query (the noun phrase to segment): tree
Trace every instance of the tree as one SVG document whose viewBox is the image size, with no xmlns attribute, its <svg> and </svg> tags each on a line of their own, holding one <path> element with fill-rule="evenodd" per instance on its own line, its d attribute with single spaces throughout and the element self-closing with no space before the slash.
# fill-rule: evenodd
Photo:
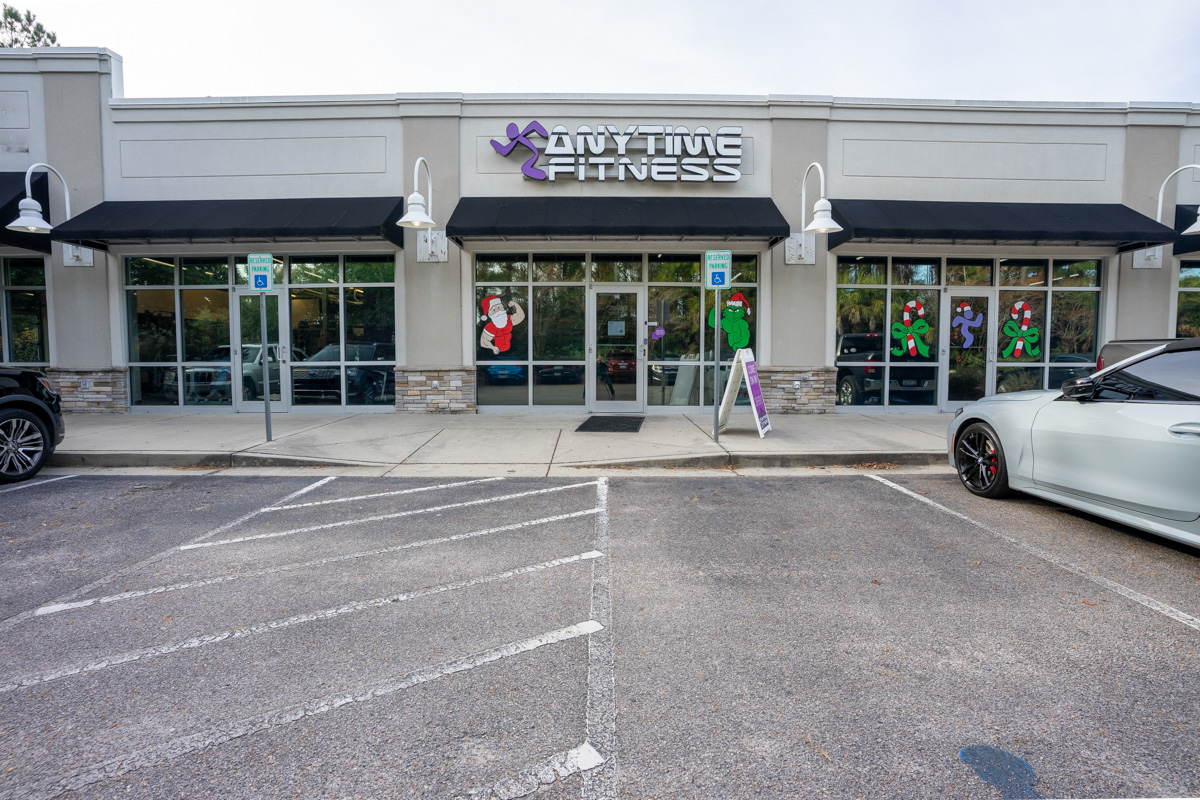
<svg viewBox="0 0 1200 800">
<path fill-rule="evenodd" d="M 56 34 L 45 29 L 28 10 L 23 15 L 14 7 L 4 4 L 2 15 L 0 15 L 0 48 L 17 48 L 58 46 Z"/>
</svg>

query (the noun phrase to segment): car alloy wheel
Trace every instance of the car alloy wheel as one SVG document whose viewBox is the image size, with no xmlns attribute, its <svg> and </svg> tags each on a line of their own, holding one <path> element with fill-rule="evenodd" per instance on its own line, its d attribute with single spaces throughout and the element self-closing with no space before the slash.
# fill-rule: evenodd
<svg viewBox="0 0 1200 800">
<path fill-rule="evenodd" d="M 974 423 L 959 432 L 955 445 L 955 462 L 960 480 L 966 489 L 975 495 L 990 498 L 999 498 L 1009 494 L 1007 470 L 1003 451 L 996 433 L 984 423 Z"/>
<path fill-rule="evenodd" d="M 41 421 L 30 412 L 19 409 L 10 409 L 0 413 L 0 483 L 9 483 L 27 479 L 36 474 L 42 467 L 47 454 L 47 433 Z"/>
<path fill-rule="evenodd" d="M 854 378 L 848 376 L 843 378 L 838 385 L 837 400 L 837 405 L 857 405 L 860 401 L 860 393 L 856 382 Z"/>
</svg>

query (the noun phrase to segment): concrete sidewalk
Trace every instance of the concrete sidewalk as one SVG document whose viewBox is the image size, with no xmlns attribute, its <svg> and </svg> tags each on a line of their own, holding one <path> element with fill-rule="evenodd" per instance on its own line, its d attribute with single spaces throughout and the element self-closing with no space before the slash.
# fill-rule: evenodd
<svg viewBox="0 0 1200 800">
<path fill-rule="evenodd" d="M 712 414 L 648 415 L 638 433 L 582 433 L 575 431 L 588 414 L 401 415 L 397 414 L 273 414 L 273 441 L 267 444 L 262 414 L 175 414 L 67 415 L 66 438 L 51 459 L 50 467 L 71 468 L 104 467 L 291 467 L 359 468 L 369 474 L 414 475 L 577 474 L 580 469 L 599 467 L 645 468 L 718 467 L 750 468 L 840 466 L 887 462 L 904 466 L 945 465 L 945 432 L 950 414 L 874 414 L 778 415 L 771 418 L 773 430 L 760 440 L 750 415 L 736 413 L 716 444 L 711 439 Z"/>
</svg>

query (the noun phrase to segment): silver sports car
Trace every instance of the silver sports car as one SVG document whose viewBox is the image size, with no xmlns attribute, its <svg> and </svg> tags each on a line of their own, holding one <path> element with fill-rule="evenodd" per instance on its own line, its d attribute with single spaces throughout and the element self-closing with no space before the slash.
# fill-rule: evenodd
<svg viewBox="0 0 1200 800">
<path fill-rule="evenodd" d="M 1200 546 L 1200 337 L 1164 344 L 1087 376 L 1065 382 L 1061 390 L 1016 392 L 991 396 L 962 407 L 947 430 L 949 458 L 964 486 L 975 495 L 996 499 L 1017 490 L 1195 546 Z"/>
</svg>

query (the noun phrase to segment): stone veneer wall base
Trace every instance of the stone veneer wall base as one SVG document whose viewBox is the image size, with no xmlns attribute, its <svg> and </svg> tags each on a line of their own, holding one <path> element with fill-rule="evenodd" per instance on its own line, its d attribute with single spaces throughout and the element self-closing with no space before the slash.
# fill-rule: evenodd
<svg viewBox="0 0 1200 800">
<path fill-rule="evenodd" d="M 476 371 L 473 366 L 459 367 L 405 367 L 397 366 L 395 370 L 396 408 L 398 412 L 413 413 L 476 413 Z"/>
<path fill-rule="evenodd" d="M 123 368 L 98 370 L 53 368 L 49 367 L 44 370 L 61 395 L 61 401 L 64 412 L 79 413 L 121 413 L 129 411 L 128 370 Z"/>
<path fill-rule="evenodd" d="M 768 413 L 800 413 L 805 414 L 832 413 L 835 407 L 837 370 L 833 367 L 768 367 L 759 365 L 758 370 L 760 383 Z"/>
</svg>

